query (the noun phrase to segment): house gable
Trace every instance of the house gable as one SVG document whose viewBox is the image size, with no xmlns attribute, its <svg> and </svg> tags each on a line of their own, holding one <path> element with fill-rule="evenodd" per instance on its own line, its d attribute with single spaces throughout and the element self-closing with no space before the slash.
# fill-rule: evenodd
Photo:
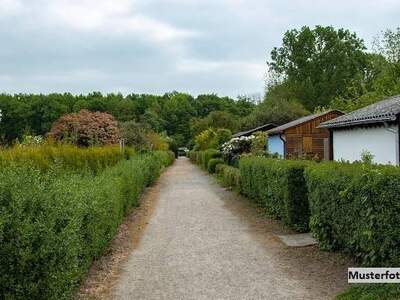
<svg viewBox="0 0 400 300">
<path fill-rule="evenodd" d="M 285 151 L 285 156 L 286 158 L 302 156 L 303 155 L 316 156 L 320 159 L 324 159 L 329 157 L 329 153 L 325 153 L 330 150 L 327 146 L 329 142 L 329 131 L 324 128 L 317 128 L 321 123 L 335 118 L 342 115 L 342 112 L 333 110 L 335 111 L 330 111 L 324 114 L 321 114 L 312 119 L 306 121 L 283 131 L 286 140 Z"/>
</svg>

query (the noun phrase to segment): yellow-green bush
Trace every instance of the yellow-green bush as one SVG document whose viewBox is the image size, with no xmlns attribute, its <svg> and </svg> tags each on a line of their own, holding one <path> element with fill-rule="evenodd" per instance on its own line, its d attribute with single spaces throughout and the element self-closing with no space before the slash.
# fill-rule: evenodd
<svg viewBox="0 0 400 300">
<path fill-rule="evenodd" d="M 0 151 L 0 166 L 5 166 L 11 163 L 24 164 L 29 164 L 39 168 L 40 170 L 45 171 L 52 167 L 55 164 L 61 165 L 64 168 L 71 170 L 82 170 L 87 169 L 93 172 L 97 172 L 107 167 L 115 165 L 121 160 L 130 156 L 133 155 L 133 150 L 126 148 L 125 153 L 121 152 L 119 146 L 92 147 L 86 148 L 80 148 L 70 145 L 57 145 L 45 144 L 45 145 L 34 147 L 23 147 L 17 146 L 6 150 Z"/>
<path fill-rule="evenodd" d="M 37 165 L 7 163 L 0 170 L 0 299 L 71 299 L 74 290 L 94 259 L 100 255 L 113 237 L 128 208 L 136 204 L 141 192 L 158 177 L 162 168 L 173 161 L 173 156 L 167 151 L 135 155 L 129 160 L 121 160 L 114 166 L 96 174 L 92 172 L 71 172 L 62 165 L 53 165 L 48 167 L 47 172 L 42 172 Z"/>
</svg>

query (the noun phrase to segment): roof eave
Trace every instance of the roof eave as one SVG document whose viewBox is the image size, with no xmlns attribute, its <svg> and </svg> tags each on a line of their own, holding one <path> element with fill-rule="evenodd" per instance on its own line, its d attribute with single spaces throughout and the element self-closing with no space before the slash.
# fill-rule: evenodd
<svg viewBox="0 0 400 300">
<path fill-rule="evenodd" d="M 269 131 L 266 132 L 268 136 L 275 135 L 283 134 L 284 133 L 283 129 L 282 131 L 269 132 Z"/>
<path fill-rule="evenodd" d="M 338 128 L 351 127 L 363 125 L 368 125 L 387 122 L 392 122 L 396 121 L 397 117 L 397 115 L 392 116 L 394 117 L 375 119 L 358 120 L 347 122 L 341 123 L 321 124 L 316 128 L 324 128 L 328 129 L 333 128 Z"/>
</svg>

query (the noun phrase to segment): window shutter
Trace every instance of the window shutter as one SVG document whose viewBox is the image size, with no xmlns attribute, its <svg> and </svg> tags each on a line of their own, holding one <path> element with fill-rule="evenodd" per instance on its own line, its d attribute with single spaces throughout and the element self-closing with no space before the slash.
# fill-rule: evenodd
<svg viewBox="0 0 400 300">
<path fill-rule="evenodd" d="M 303 137 L 303 151 L 305 154 L 310 153 L 314 152 L 312 150 L 312 137 Z"/>
</svg>

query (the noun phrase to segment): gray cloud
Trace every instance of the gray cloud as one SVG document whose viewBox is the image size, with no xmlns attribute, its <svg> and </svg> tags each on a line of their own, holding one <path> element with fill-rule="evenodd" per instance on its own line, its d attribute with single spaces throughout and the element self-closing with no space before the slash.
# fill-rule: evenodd
<svg viewBox="0 0 400 300">
<path fill-rule="evenodd" d="M 397 27 L 400 3 L 393 0 L 374 1 L 370 0 L 322 1 L 300 0 L 296 1 L 250 0 L 113 0 L 0 0 L 0 92 L 62 92 L 85 93 L 94 90 L 105 92 L 133 92 L 162 93 L 174 90 L 190 92 L 194 94 L 212 92 L 232 96 L 249 93 L 262 93 L 266 68 L 265 62 L 272 47 L 279 45 L 283 34 L 286 30 L 307 25 L 313 26 L 318 24 L 349 28 L 365 40 L 368 46 L 374 36 L 384 29 Z"/>
</svg>

